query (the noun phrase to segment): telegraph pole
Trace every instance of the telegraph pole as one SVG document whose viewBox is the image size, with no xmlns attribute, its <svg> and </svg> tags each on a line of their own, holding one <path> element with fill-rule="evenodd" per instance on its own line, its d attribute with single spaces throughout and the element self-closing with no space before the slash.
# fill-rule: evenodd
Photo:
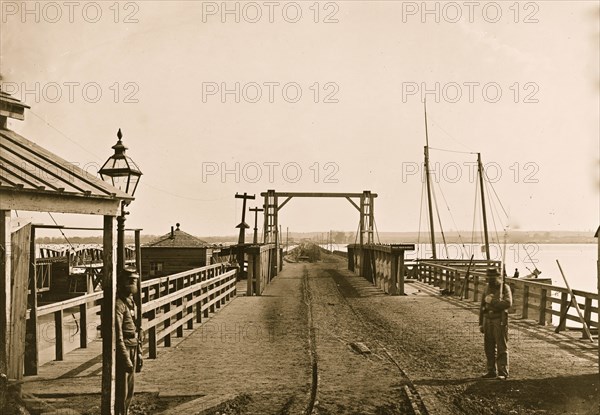
<svg viewBox="0 0 600 415">
<path fill-rule="evenodd" d="M 258 242 L 258 235 L 257 218 L 258 212 L 262 212 L 265 210 L 261 208 L 251 208 L 248 210 L 254 212 L 254 231 L 253 244 L 257 244 Z"/>
<path fill-rule="evenodd" d="M 245 223 L 246 205 L 246 200 L 255 200 L 255 195 L 249 195 L 246 193 L 240 195 L 236 192 L 235 198 L 243 199 L 242 218 L 241 223 L 235 227 L 240 228 L 240 231 L 238 241 L 240 245 L 245 243 L 245 230 L 250 226 Z"/>
</svg>

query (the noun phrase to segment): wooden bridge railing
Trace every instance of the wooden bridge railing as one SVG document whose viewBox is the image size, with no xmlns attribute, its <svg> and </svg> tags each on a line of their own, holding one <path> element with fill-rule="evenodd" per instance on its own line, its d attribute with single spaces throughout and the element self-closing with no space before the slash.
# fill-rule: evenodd
<svg viewBox="0 0 600 415">
<path fill-rule="evenodd" d="M 189 330 L 193 328 L 194 319 L 199 323 L 224 305 L 236 295 L 236 269 L 228 270 L 224 264 L 216 264 L 160 278 L 143 281 L 141 285 L 143 320 L 142 325 L 148 345 L 150 359 L 157 356 L 157 344 L 162 343 L 169 348 L 171 341 L 171 336 L 174 331 L 177 337 L 183 337 L 184 323 Z M 54 315 L 53 327 L 54 325 L 55 360 L 60 361 L 64 359 L 64 350 L 65 334 L 63 330 L 65 313 L 79 313 L 78 327 L 79 331 L 80 348 L 86 348 L 89 340 L 88 336 L 90 327 L 96 328 L 98 321 L 88 322 L 88 317 L 100 313 L 103 292 L 100 291 L 59 302 L 37 307 L 37 313 L 27 312 L 27 319 L 36 318 L 35 328 L 40 318 L 47 315 Z M 25 351 L 25 375 L 36 375 L 38 371 L 38 341 L 27 341 Z"/>
<path fill-rule="evenodd" d="M 414 250 L 414 245 L 410 244 L 394 244 L 390 245 L 372 244 L 352 244 L 347 246 L 348 269 L 362 276 L 387 293 L 391 295 L 404 295 L 404 283 L 406 272 L 404 254 L 405 250 Z"/>
<path fill-rule="evenodd" d="M 145 318 L 142 327 L 147 336 L 150 358 L 156 358 L 158 344 L 162 342 L 165 347 L 171 347 L 171 333 L 175 332 L 176 337 L 183 337 L 184 324 L 187 329 L 193 329 L 194 320 L 200 324 L 204 318 L 208 318 L 210 313 L 216 312 L 232 298 L 236 296 L 236 289 L 237 269 L 228 270 L 222 263 L 201 268 L 143 282 L 142 287 L 142 311 Z"/>
<path fill-rule="evenodd" d="M 523 279 L 506 277 L 505 281 L 511 288 L 513 295 L 513 307 L 508 311 L 520 314 L 520 318 L 536 320 L 540 325 L 552 324 L 552 316 L 565 317 L 559 324 L 559 329 L 565 329 L 567 321 L 581 323 L 580 318 L 576 315 L 574 307 L 568 312 L 570 301 L 568 289 L 556 286 L 533 279 Z M 477 261 L 469 274 L 469 278 L 465 286 L 466 269 L 469 261 L 451 260 L 419 260 L 416 265 L 417 269 L 416 275 L 418 280 L 437 286 L 465 299 L 473 301 L 480 301 L 486 285 L 485 268 L 489 266 L 500 267 L 500 261 Z M 572 291 L 583 314 L 584 320 L 589 327 L 598 329 L 598 294 L 577 290 Z M 582 337 L 587 338 L 585 330 Z"/>
<path fill-rule="evenodd" d="M 247 295 L 261 295 L 265 288 L 278 273 L 280 267 L 277 263 L 277 248 L 275 244 L 265 244 L 261 245 L 252 245 L 246 248 L 246 253 L 248 260 L 248 266 Z"/>
</svg>

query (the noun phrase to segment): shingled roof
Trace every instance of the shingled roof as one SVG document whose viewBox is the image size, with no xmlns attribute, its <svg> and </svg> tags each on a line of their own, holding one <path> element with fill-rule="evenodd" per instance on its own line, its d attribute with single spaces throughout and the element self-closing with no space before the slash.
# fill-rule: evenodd
<svg viewBox="0 0 600 415">
<path fill-rule="evenodd" d="M 22 119 L 20 111 L 29 107 L 2 91 L 0 98 L 0 209 L 7 210 L 44 211 L 106 215 L 115 215 L 118 211 L 120 200 L 133 200 L 132 197 L 50 151 L 6 128 L 6 118 Z"/>
<path fill-rule="evenodd" d="M 145 247 L 177 248 L 206 247 L 210 247 L 207 242 L 185 232 L 180 229 L 180 225 L 178 222 L 175 229 L 168 233 L 145 245 Z"/>
</svg>

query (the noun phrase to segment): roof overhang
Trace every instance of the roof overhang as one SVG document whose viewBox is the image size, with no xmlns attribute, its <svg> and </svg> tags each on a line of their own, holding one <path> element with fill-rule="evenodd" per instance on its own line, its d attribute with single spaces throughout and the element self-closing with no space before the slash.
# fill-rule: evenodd
<svg viewBox="0 0 600 415">
<path fill-rule="evenodd" d="M 121 199 L 115 198 L 111 199 L 100 197 L 50 192 L 46 192 L 31 190 L 22 190 L 6 189 L 0 187 L 0 210 L 12 210 L 42 212 L 51 212 L 84 214 L 118 216 Z"/>
</svg>

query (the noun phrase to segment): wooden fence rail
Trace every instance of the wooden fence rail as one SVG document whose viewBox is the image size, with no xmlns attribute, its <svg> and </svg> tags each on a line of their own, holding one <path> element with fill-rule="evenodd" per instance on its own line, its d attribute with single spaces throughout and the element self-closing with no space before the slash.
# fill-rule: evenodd
<svg viewBox="0 0 600 415">
<path fill-rule="evenodd" d="M 194 319 L 198 324 L 211 313 L 215 312 L 236 296 L 236 283 L 237 273 L 236 269 L 228 270 L 224 264 L 216 264 L 172 275 L 141 282 L 142 311 L 143 315 L 142 328 L 148 342 L 149 358 L 157 358 L 157 345 L 161 343 L 166 347 L 170 346 L 172 332 L 178 337 L 183 337 L 184 324 L 188 329 L 193 329 Z M 94 327 L 99 323 L 88 324 L 88 317 L 100 313 L 103 292 L 95 292 L 64 301 L 37 307 L 37 313 L 33 313 L 34 318 L 38 319 L 43 316 L 54 314 L 55 350 L 55 360 L 60 361 L 64 359 L 64 348 L 65 334 L 63 330 L 65 313 L 79 312 L 79 332 L 80 348 L 87 348 L 90 325 Z M 38 371 L 38 342 L 26 342 L 26 356 L 35 356 L 35 358 L 25 360 L 25 375 L 36 375 Z M 28 309 L 27 320 L 33 315 Z"/>
<path fill-rule="evenodd" d="M 534 319 L 541 325 L 552 324 L 552 316 L 565 316 L 558 329 L 564 329 L 568 320 L 581 325 L 581 319 L 573 312 L 567 313 L 570 302 L 568 289 L 537 280 L 506 277 L 505 281 L 511 288 L 513 295 L 513 307 L 508 311 L 519 315 L 524 319 Z M 434 285 L 457 295 L 463 294 L 463 299 L 480 302 L 486 285 L 486 281 L 484 268 L 488 266 L 500 267 L 499 261 L 489 261 L 498 263 L 489 265 L 477 264 L 472 267 L 465 285 L 466 270 L 468 261 L 460 263 L 449 260 L 426 261 L 420 260 L 416 262 L 418 280 Z M 598 328 L 598 294 L 577 290 L 572 290 L 577 302 L 583 313 L 585 323 L 591 328 Z M 587 334 L 583 331 L 583 337 L 587 339 Z"/>
</svg>

